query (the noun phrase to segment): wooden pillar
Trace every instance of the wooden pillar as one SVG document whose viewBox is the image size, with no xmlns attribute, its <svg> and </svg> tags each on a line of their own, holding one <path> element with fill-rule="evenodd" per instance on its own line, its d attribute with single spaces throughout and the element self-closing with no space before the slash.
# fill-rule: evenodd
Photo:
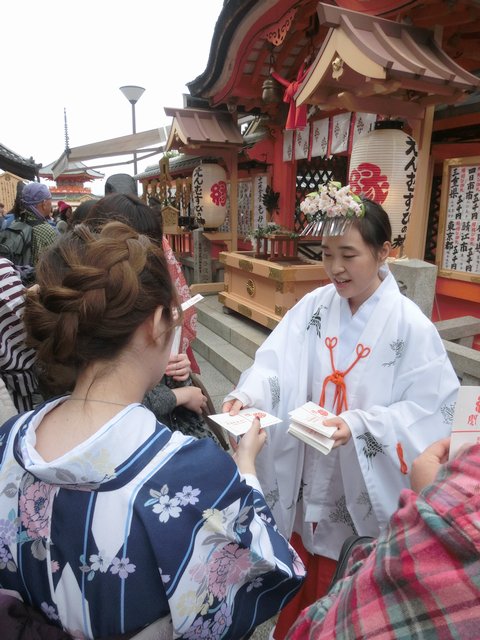
<svg viewBox="0 0 480 640">
<path fill-rule="evenodd" d="M 277 130 L 275 134 L 274 159 L 274 167 L 272 188 L 280 193 L 279 204 L 280 209 L 278 217 L 276 221 L 281 225 L 289 229 L 293 229 L 294 225 L 294 217 L 296 186 L 296 161 L 291 161 L 285 162 L 283 159 L 283 134 L 281 130 Z"/>
<path fill-rule="evenodd" d="M 432 184 L 433 163 L 430 154 L 434 112 L 434 106 L 430 106 L 425 109 L 425 115 L 423 120 L 416 120 L 412 126 L 412 137 L 416 140 L 418 150 L 417 169 L 414 196 L 412 202 L 411 215 L 405 242 L 404 254 L 410 258 L 424 259 L 424 253 L 430 201 Z"/>
</svg>

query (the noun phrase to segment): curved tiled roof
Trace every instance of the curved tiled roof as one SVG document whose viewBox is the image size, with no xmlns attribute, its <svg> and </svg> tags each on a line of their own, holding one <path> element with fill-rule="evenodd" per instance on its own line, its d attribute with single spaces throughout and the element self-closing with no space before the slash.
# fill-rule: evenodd
<svg viewBox="0 0 480 640">
<path fill-rule="evenodd" d="M 42 165 L 35 163 L 33 157 L 27 159 L 23 157 L 1 144 L 0 145 L 0 168 L 13 174 L 21 178 L 32 180 L 38 179 L 38 171 Z"/>
</svg>

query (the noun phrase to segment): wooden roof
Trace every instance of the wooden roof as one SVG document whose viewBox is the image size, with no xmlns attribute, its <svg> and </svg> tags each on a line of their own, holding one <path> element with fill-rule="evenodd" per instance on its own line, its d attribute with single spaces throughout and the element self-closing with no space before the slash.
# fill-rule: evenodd
<svg viewBox="0 0 480 640">
<path fill-rule="evenodd" d="M 18 177 L 30 180 L 34 180 L 38 178 L 38 171 L 42 165 L 35 163 L 33 157 L 27 159 L 23 157 L 1 144 L 0 145 L 0 169 L 11 173 Z"/>
<path fill-rule="evenodd" d="M 432 31 L 325 4 L 320 2 L 317 8 L 320 24 L 330 28 L 322 46 L 307 75 L 296 94 L 296 104 L 316 104 L 325 110 L 338 108 L 414 118 L 423 118 L 425 106 L 447 103 L 451 104 L 464 99 L 466 94 L 480 86 L 480 79 L 462 68 L 441 49 L 436 42 Z"/>
<path fill-rule="evenodd" d="M 216 112 L 211 110 L 197 109 L 179 109 L 166 107 L 165 111 L 166 115 L 173 117 L 170 133 L 166 145 L 166 150 L 180 150 L 211 147 L 219 148 L 240 147 L 244 144 L 238 125 L 229 112 Z"/>
<path fill-rule="evenodd" d="M 79 161 L 75 161 L 73 162 L 68 162 L 67 168 L 62 172 L 62 176 L 75 176 L 82 177 L 86 181 L 103 178 L 105 175 L 88 167 L 83 163 Z M 54 179 L 53 172 L 54 163 L 50 163 L 41 169 L 39 173 L 40 177 L 52 180 Z"/>
<path fill-rule="evenodd" d="M 293 81 L 305 59 L 313 60 L 322 47 L 329 31 L 329 24 L 320 24 L 317 11 L 318 0 L 226 0 L 215 28 L 206 70 L 187 85 L 192 96 L 207 99 L 211 107 L 237 107 L 239 112 L 258 109 L 274 118 L 279 116 L 279 105 L 263 105 L 261 99 L 263 82 L 269 76 L 271 61 L 276 72 L 286 80 Z M 440 31 L 440 48 L 463 69 L 472 72 L 480 71 L 480 3 L 475 0 L 369 0 L 329 0 L 329 4 L 346 9 L 358 9 L 364 14 L 378 16 L 417 27 Z M 448 104 L 451 97 L 447 95 L 444 102 Z"/>
</svg>

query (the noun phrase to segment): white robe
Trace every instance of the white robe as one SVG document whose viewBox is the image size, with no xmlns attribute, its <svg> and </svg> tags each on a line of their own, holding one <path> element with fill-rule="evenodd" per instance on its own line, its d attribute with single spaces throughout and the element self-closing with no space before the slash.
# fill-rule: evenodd
<svg viewBox="0 0 480 640">
<path fill-rule="evenodd" d="M 302 535 L 303 544 L 310 552 L 337 559 L 344 539 L 353 533 L 376 536 L 395 510 L 401 489 L 409 486 L 409 480 L 398 454 L 400 444 L 408 470 L 415 457 L 433 442 L 450 434 L 454 406 L 459 383 L 436 328 L 414 303 L 401 294 L 393 276 L 388 271 L 381 284 L 352 317 L 348 302 L 337 294 L 333 285 L 324 286 L 306 295 L 287 314 L 257 352 L 253 366 L 243 373 L 235 390 L 225 399 L 238 398 L 247 406 L 256 406 L 277 415 L 283 422 L 268 429 L 267 443 L 257 459 L 257 473 L 280 530 L 288 537 L 294 529 Z M 288 412 L 310 400 L 319 403 L 324 378 L 332 373 L 329 350 L 325 346 L 325 337 L 338 337 L 338 343 L 333 353 L 336 368 L 343 372 L 355 360 L 357 343 L 371 348 L 370 354 L 359 361 L 345 377 L 348 409 L 340 414 L 350 428 L 352 436 L 348 443 L 325 456 L 288 434 Z M 324 407 L 334 412 L 333 402 L 334 384 L 329 383 Z"/>
</svg>

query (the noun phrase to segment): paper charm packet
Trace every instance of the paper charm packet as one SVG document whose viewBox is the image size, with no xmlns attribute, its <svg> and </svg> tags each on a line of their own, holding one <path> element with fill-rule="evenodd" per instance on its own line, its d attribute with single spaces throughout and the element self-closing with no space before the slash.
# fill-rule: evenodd
<svg viewBox="0 0 480 640">
<path fill-rule="evenodd" d="M 262 410 L 255 408 L 247 408 L 239 411 L 239 412 L 236 416 L 232 416 L 228 413 L 224 413 L 211 415 L 209 417 L 222 427 L 236 436 L 242 435 L 248 431 L 252 424 L 254 418 L 258 416 L 262 428 L 271 426 L 280 423 L 280 419 Z"/>
<path fill-rule="evenodd" d="M 334 414 L 321 407 L 317 404 L 311 401 L 289 413 L 291 420 L 330 438 L 337 429 L 338 428 L 330 426 L 328 427 L 323 425 L 323 421 L 330 418 L 336 417 Z"/>
<path fill-rule="evenodd" d="M 459 389 L 453 417 L 449 459 L 450 460 L 455 456 L 462 445 L 480 443 L 480 386 L 461 386 Z"/>
<path fill-rule="evenodd" d="M 323 425 L 323 420 L 337 416 L 315 403 L 310 401 L 300 407 L 289 413 L 291 421 L 287 432 L 326 455 L 330 452 L 334 445 L 334 441 L 331 437 L 337 428 Z"/>
</svg>

